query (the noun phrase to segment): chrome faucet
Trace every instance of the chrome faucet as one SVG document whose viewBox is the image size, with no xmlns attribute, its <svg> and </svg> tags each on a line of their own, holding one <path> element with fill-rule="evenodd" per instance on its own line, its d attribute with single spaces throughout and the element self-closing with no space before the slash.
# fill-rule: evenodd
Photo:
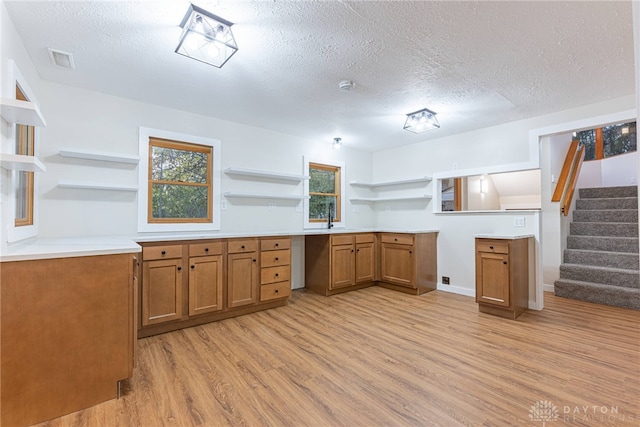
<svg viewBox="0 0 640 427">
<path fill-rule="evenodd" d="M 329 203 L 328 208 L 328 229 L 329 229 L 333 228 L 334 224 L 333 223 L 333 203 Z"/>
</svg>

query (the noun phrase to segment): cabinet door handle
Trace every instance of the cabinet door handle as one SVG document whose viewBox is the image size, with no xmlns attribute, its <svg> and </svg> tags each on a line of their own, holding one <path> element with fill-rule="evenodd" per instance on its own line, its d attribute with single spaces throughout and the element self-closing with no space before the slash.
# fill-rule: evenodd
<svg viewBox="0 0 640 427">
<path fill-rule="evenodd" d="M 179 265 L 177 268 L 177 271 L 181 271 L 182 269 L 181 265 L 180 267 Z"/>
<path fill-rule="evenodd" d="M 503 264 L 506 265 L 507 263 L 507 261 L 503 261 Z"/>
<path fill-rule="evenodd" d="M 409 254 L 412 254 L 412 251 L 409 251 Z"/>
<path fill-rule="evenodd" d="M 191 265 L 191 268 L 192 270 L 195 269 L 195 265 Z"/>
<path fill-rule="evenodd" d="M 351 249 L 351 253 L 355 252 L 353 251 L 355 250 Z"/>
<path fill-rule="evenodd" d="M 258 260 L 254 259 L 251 261 L 255 262 Z"/>
<path fill-rule="evenodd" d="M 161 250 L 161 255 L 164 255 L 162 256 L 166 255 L 166 251 L 164 249 L 162 252 Z"/>
</svg>

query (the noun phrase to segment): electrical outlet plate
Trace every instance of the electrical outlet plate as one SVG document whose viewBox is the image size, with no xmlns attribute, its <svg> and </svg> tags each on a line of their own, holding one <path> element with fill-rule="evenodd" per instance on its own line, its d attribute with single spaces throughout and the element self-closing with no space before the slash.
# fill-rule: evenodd
<svg viewBox="0 0 640 427">
<path fill-rule="evenodd" d="M 226 210 L 228 206 L 227 207 L 227 202 L 226 200 L 222 200 L 221 203 L 221 210 Z"/>
<path fill-rule="evenodd" d="M 268 205 L 268 210 L 271 211 L 276 211 L 276 209 L 277 207 L 275 202 L 269 202 Z"/>
<path fill-rule="evenodd" d="M 525 217 L 514 217 L 513 220 L 513 226 L 516 227 L 525 227 Z"/>
<path fill-rule="evenodd" d="M 442 284 L 446 285 L 450 285 L 450 277 L 446 276 L 442 276 Z"/>
</svg>

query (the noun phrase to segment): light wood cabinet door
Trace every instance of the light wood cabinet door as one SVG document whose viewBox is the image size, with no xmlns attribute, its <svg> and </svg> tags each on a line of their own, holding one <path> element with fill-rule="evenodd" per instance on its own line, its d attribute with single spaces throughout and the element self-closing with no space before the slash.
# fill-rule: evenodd
<svg viewBox="0 0 640 427">
<path fill-rule="evenodd" d="M 355 280 L 356 284 L 374 281 L 375 263 L 375 247 L 373 242 L 369 243 L 362 243 L 356 244 L 356 257 L 355 261 L 356 269 L 356 273 Z"/>
<path fill-rule="evenodd" d="M 227 283 L 228 297 L 227 306 L 230 308 L 254 304 L 257 300 L 258 288 L 258 273 L 257 252 L 248 252 L 246 253 L 236 253 L 228 255 L 228 272 Z"/>
<path fill-rule="evenodd" d="M 331 247 L 331 280 L 330 289 L 334 289 L 343 287 L 352 286 L 355 282 L 355 253 L 353 244 L 347 245 L 335 245 Z"/>
<path fill-rule="evenodd" d="M 216 256 L 202 256 L 190 258 L 189 263 L 189 316 L 219 311 L 223 309 L 223 258 L 221 254 Z"/>
<path fill-rule="evenodd" d="M 476 263 L 477 273 L 476 282 L 477 286 L 476 293 L 476 302 L 480 302 L 503 307 L 510 307 L 510 298 L 509 291 L 510 287 L 509 264 L 509 255 L 496 253 L 484 252 L 478 252 Z"/>
<path fill-rule="evenodd" d="M 183 314 L 182 304 L 183 287 L 182 289 L 182 259 L 166 259 L 168 260 L 144 261 L 143 266 L 142 315 L 142 325 L 144 326 L 177 320 L 181 318 Z"/>
<path fill-rule="evenodd" d="M 415 258 L 413 252 L 413 246 L 394 244 L 382 243 L 381 248 L 381 279 L 386 282 L 412 288 L 415 287 L 414 270 L 415 272 Z"/>
</svg>

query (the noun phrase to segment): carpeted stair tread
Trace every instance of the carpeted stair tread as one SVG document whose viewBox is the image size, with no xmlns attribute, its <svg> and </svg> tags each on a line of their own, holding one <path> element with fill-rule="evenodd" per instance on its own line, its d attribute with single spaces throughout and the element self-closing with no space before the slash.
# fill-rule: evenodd
<svg viewBox="0 0 640 427">
<path fill-rule="evenodd" d="M 638 197 L 638 190 L 637 186 L 621 186 L 617 187 L 609 187 L 587 188 L 583 188 L 579 189 L 579 199 L 598 198 L 630 197 Z"/>
<path fill-rule="evenodd" d="M 633 288 L 640 288 L 640 276 L 638 270 L 632 270 L 598 266 L 575 264 L 560 264 L 560 278 L 582 281 Z"/>
<path fill-rule="evenodd" d="M 570 234 L 573 235 L 591 236 L 628 237 L 638 237 L 638 223 L 604 222 L 574 222 L 570 224 Z"/>
<path fill-rule="evenodd" d="M 601 251 L 581 249 L 565 249 L 563 258 L 563 262 L 569 264 L 597 265 L 599 266 L 616 268 L 634 270 L 640 270 L 640 258 L 637 254 L 621 252 Z"/>
<path fill-rule="evenodd" d="M 569 235 L 567 238 L 567 249 L 579 249 L 603 251 L 618 252 L 633 253 L 638 254 L 639 250 L 639 242 L 637 237 L 621 237 L 599 236 L 573 236 Z"/>
<path fill-rule="evenodd" d="M 590 210 L 576 210 L 573 211 L 573 222 L 609 222 L 632 223 L 638 223 L 638 209 L 616 209 L 598 210 L 594 209 Z"/>
<path fill-rule="evenodd" d="M 638 197 L 625 197 L 621 198 L 604 198 L 582 199 L 576 199 L 576 209 L 583 210 L 607 210 L 630 209 L 638 209 Z"/>
<path fill-rule="evenodd" d="M 554 293 L 558 296 L 589 302 L 640 310 L 640 289 L 636 288 L 628 288 L 609 285 L 605 285 L 589 282 L 566 279 L 557 279 L 554 284 Z"/>
</svg>

